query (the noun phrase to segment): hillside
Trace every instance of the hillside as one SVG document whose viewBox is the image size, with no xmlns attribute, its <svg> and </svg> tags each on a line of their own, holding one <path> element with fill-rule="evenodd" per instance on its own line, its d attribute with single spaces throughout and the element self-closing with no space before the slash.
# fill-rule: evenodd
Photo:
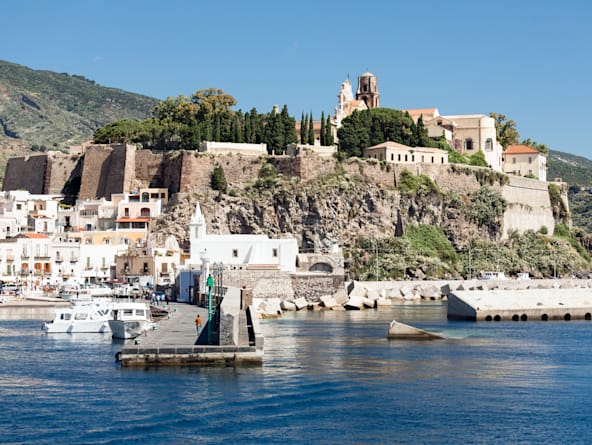
<svg viewBox="0 0 592 445">
<path fill-rule="evenodd" d="M 114 121 L 125 118 L 142 120 L 149 116 L 158 100 L 144 96 L 98 85 L 94 82 L 81 76 L 37 70 L 0 60 L 0 176 L 3 176 L 6 159 L 16 155 L 26 155 L 32 147 L 36 150 L 55 149 L 66 149 L 68 146 L 89 140 L 96 129 Z"/>
<path fill-rule="evenodd" d="M 568 153 L 550 150 L 548 157 L 548 172 L 547 177 L 551 180 L 555 178 L 560 178 L 569 185 L 584 186 L 588 187 L 592 185 L 592 160 L 584 157 L 575 155 Z"/>
</svg>

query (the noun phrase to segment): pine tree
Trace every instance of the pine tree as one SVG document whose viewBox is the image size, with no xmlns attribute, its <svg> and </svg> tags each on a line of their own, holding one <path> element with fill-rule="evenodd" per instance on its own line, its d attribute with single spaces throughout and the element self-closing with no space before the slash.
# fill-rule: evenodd
<svg viewBox="0 0 592 445">
<path fill-rule="evenodd" d="M 303 112 L 302 115 L 300 123 L 300 142 L 301 144 L 305 144 L 307 139 L 307 125 L 308 113 L 305 117 L 305 115 Z"/>
<path fill-rule="evenodd" d="M 326 142 L 326 131 L 325 124 L 326 126 L 325 120 L 324 111 L 322 111 L 321 118 L 320 137 L 320 145 L 323 146 L 327 145 Z"/>
<path fill-rule="evenodd" d="M 315 140 L 314 127 L 312 112 L 309 114 L 308 125 L 308 136 L 307 141 L 308 145 L 314 145 Z"/>
</svg>

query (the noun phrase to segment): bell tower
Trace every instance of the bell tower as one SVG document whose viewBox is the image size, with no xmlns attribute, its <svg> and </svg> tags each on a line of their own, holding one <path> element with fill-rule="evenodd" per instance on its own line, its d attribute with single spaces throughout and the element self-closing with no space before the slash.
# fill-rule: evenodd
<svg viewBox="0 0 592 445">
<path fill-rule="evenodd" d="M 375 75 L 369 72 L 366 72 L 358 77 L 358 86 L 356 95 L 356 99 L 364 101 L 366 105 L 369 109 L 376 108 L 380 107 L 379 100 L 380 95 L 378 89 L 377 83 L 377 79 Z"/>
</svg>

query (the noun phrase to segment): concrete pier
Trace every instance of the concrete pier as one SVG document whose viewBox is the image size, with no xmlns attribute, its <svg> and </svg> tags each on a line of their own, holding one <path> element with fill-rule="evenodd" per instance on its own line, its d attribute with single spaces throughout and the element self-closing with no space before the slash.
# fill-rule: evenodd
<svg viewBox="0 0 592 445">
<path fill-rule="evenodd" d="M 574 289 L 544 289 L 510 290 L 468 291 L 455 291 L 448 296 L 448 319 L 462 319 L 478 321 L 536 321 L 559 320 L 592 320 L 592 289 L 584 288 L 576 288 Z"/>
<path fill-rule="evenodd" d="M 251 317 L 249 308 L 236 312 L 236 318 L 231 321 L 232 326 L 230 330 L 236 333 L 236 338 L 225 334 L 224 321 L 219 329 L 213 329 L 210 337 L 218 343 L 214 345 L 208 345 L 207 309 L 183 303 L 169 303 L 169 316 L 157 323 L 155 328 L 144 335 L 128 342 L 116 356 L 123 367 L 228 365 L 251 364 L 261 364 L 263 357 L 263 338 L 259 333 L 257 316 Z M 202 320 L 202 328 L 198 339 L 194 320 L 199 312 Z M 227 313 L 221 320 L 229 318 Z M 221 338 L 224 344 L 219 344 Z"/>
</svg>

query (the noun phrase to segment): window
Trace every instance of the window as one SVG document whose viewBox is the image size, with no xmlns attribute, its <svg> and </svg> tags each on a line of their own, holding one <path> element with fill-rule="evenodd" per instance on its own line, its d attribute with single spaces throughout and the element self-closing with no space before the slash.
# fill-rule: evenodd
<svg viewBox="0 0 592 445">
<path fill-rule="evenodd" d="M 17 205 L 16 203 L 16 209 L 18 210 L 22 210 L 22 204 L 18 203 Z"/>
<path fill-rule="evenodd" d="M 140 212 L 140 215 L 143 217 L 150 217 L 150 209 L 148 208 L 142 208 Z"/>
<path fill-rule="evenodd" d="M 493 149 L 493 143 L 491 138 L 487 138 L 485 142 L 485 150 L 488 151 L 492 151 Z"/>
<path fill-rule="evenodd" d="M 238 249 L 234 249 L 233 248 L 232 253 L 233 258 L 237 258 L 238 256 Z"/>
<path fill-rule="evenodd" d="M 531 164 L 532 162 L 532 157 L 529 156 L 528 159 L 528 163 Z"/>
<path fill-rule="evenodd" d="M 516 164 L 516 157 L 513 157 L 512 160 L 513 164 Z"/>
<path fill-rule="evenodd" d="M 391 154 L 391 161 L 394 161 L 394 154 Z"/>
<path fill-rule="evenodd" d="M 110 240 L 109 238 L 105 238 L 103 241 L 103 242 L 105 245 L 109 245 L 110 244 Z"/>
<path fill-rule="evenodd" d="M 161 271 L 163 274 L 168 273 L 168 263 L 162 263 L 161 266 Z"/>
<path fill-rule="evenodd" d="M 125 217 L 129 217 L 130 215 L 129 208 L 125 207 L 127 208 L 124 208 L 124 215 Z"/>
<path fill-rule="evenodd" d="M 431 159 L 431 163 L 434 163 L 434 156 L 432 156 Z"/>
<path fill-rule="evenodd" d="M 409 161 L 408 160 L 408 156 L 409 155 L 405 154 L 405 162 Z"/>
<path fill-rule="evenodd" d="M 412 155 L 411 160 L 413 162 L 415 162 L 415 157 L 416 156 Z"/>
<path fill-rule="evenodd" d="M 91 261 L 90 257 L 87 257 L 86 260 L 86 268 L 89 269 L 91 268 Z"/>
<path fill-rule="evenodd" d="M 148 273 L 149 271 L 148 263 L 144 262 L 143 265 L 143 271 L 144 273 Z"/>
<path fill-rule="evenodd" d="M 277 248 L 273 248 L 272 251 L 272 256 L 275 258 L 279 257 L 278 256 L 278 250 Z"/>
<path fill-rule="evenodd" d="M 401 154 L 398 154 L 398 160 L 400 163 L 401 159 Z"/>
<path fill-rule="evenodd" d="M 470 138 L 469 138 L 465 140 L 465 149 L 468 151 L 473 150 L 473 140 Z"/>
<path fill-rule="evenodd" d="M 422 163 L 425 162 L 424 155 L 421 156 L 421 161 Z"/>
</svg>

